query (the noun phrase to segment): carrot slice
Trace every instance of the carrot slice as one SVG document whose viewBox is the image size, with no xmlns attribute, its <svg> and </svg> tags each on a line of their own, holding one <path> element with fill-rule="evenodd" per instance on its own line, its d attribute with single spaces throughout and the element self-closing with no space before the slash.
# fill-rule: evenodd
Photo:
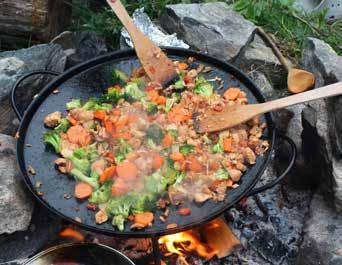
<svg viewBox="0 0 342 265">
<path fill-rule="evenodd" d="M 225 138 L 223 141 L 223 143 L 224 151 L 228 152 L 232 152 L 232 138 Z"/>
<path fill-rule="evenodd" d="M 94 117 L 99 120 L 105 120 L 106 116 L 106 111 L 104 110 L 98 110 L 94 112 Z"/>
<path fill-rule="evenodd" d="M 163 165 L 164 161 L 164 157 L 163 157 L 158 154 L 154 157 L 152 164 L 153 169 L 157 170 L 158 169 Z"/>
<path fill-rule="evenodd" d="M 111 192 L 112 194 L 112 196 L 121 196 L 127 194 L 130 190 L 130 188 L 124 179 L 118 178 L 117 178 L 112 186 Z"/>
<path fill-rule="evenodd" d="M 165 105 L 166 101 L 166 98 L 163 96 L 158 96 L 156 100 L 155 101 L 156 104 L 161 105 Z"/>
<path fill-rule="evenodd" d="M 90 185 L 86 183 L 80 182 L 81 183 L 77 183 L 75 187 L 75 197 L 78 199 L 85 199 L 91 196 L 93 189 Z"/>
<path fill-rule="evenodd" d="M 184 160 L 184 155 L 182 153 L 178 152 L 176 153 L 172 153 L 170 156 L 170 158 L 174 161 L 180 161 Z"/>
<path fill-rule="evenodd" d="M 118 109 L 113 109 L 112 113 L 114 117 L 115 116 L 120 116 L 121 115 L 121 111 Z"/>
<path fill-rule="evenodd" d="M 71 124 L 72 125 L 74 126 L 77 125 L 77 120 L 71 116 L 69 114 L 67 117 L 68 120 Z"/>
<path fill-rule="evenodd" d="M 224 95 L 225 99 L 229 100 L 233 100 L 237 99 L 241 91 L 239 88 L 230 88 L 224 92 Z"/>
<path fill-rule="evenodd" d="M 121 115 L 115 124 L 117 128 L 118 129 L 122 128 L 128 124 L 129 120 L 128 116 L 124 115 L 122 115 L 122 117 Z"/>
<path fill-rule="evenodd" d="M 107 167 L 101 175 L 99 179 L 100 184 L 103 184 L 104 183 L 112 177 L 113 177 L 116 172 L 116 167 L 114 166 L 109 166 L 111 167 Z"/>
<path fill-rule="evenodd" d="M 198 173 L 203 171 L 203 165 L 198 161 L 196 157 L 192 156 L 189 156 L 187 160 L 188 160 L 189 171 L 190 170 L 194 172 L 197 172 Z"/>
<path fill-rule="evenodd" d="M 151 101 L 156 102 L 159 96 L 159 94 L 157 90 L 153 89 L 149 90 L 146 91 L 146 92 L 148 96 Z"/>
<path fill-rule="evenodd" d="M 68 140 L 72 143 L 76 144 L 80 144 L 82 146 L 88 145 L 91 141 L 91 136 L 86 129 L 79 125 L 75 125 L 77 126 L 73 126 L 68 129 L 67 134 Z"/>
<path fill-rule="evenodd" d="M 179 70 L 186 70 L 188 68 L 188 64 L 184 63 L 185 62 L 180 62 L 180 64 L 179 62 L 177 66 Z"/>
<path fill-rule="evenodd" d="M 109 120 L 105 120 L 104 123 L 105 128 L 107 131 L 107 132 L 111 133 L 111 134 L 115 132 L 115 126 L 113 122 Z"/>
<path fill-rule="evenodd" d="M 145 212 L 143 213 L 134 215 L 134 222 L 137 223 L 141 224 L 145 226 L 147 226 L 153 222 L 154 217 L 153 213 L 149 212 Z"/>
<path fill-rule="evenodd" d="M 210 165 L 210 169 L 214 171 L 217 171 L 220 167 L 220 163 L 216 162 L 212 162 Z"/>
<path fill-rule="evenodd" d="M 138 174 L 138 170 L 134 163 L 127 161 L 125 161 L 116 166 L 118 167 L 116 168 L 119 178 L 128 179 L 132 179 L 136 178 Z"/>
<path fill-rule="evenodd" d="M 80 242 L 84 240 L 84 236 L 78 231 L 75 230 L 71 228 L 66 228 L 59 233 L 59 234 L 62 238 L 63 237 L 71 238 L 77 241 L 78 242 Z"/>
<path fill-rule="evenodd" d="M 162 141 L 162 145 L 164 148 L 168 148 L 172 146 L 173 142 L 173 137 L 171 135 L 167 134 L 166 134 L 163 139 Z"/>
</svg>

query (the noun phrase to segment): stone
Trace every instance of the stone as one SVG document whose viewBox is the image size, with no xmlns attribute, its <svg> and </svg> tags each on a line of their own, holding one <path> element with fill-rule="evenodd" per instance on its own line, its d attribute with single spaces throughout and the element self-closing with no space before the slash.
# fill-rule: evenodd
<svg viewBox="0 0 342 265">
<path fill-rule="evenodd" d="M 273 50 L 265 44 L 263 40 L 255 33 L 254 39 L 251 43 L 247 45 L 245 49 L 241 53 L 236 61 L 237 66 L 241 68 L 249 70 L 249 71 L 257 69 L 259 71 L 265 74 L 267 78 L 271 81 L 275 89 L 282 89 L 286 88 L 287 72 L 278 59 L 274 54 Z M 287 62 L 290 64 L 290 61 Z"/>
<path fill-rule="evenodd" d="M 316 193 L 313 197 L 310 207 L 311 211 L 308 220 L 306 220 L 304 230 L 304 240 L 300 248 L 300 252 L 298 257 L 297 264 L 314 265 L 320 264 L 321 265 L 338 265 L 342 264 L 342 215 L 337 213 L 326 204 L 322 194 Z"/>
<path fill-rule="evenodd" d="M 15 51 L 10 51 L 0 52 L 0 100 L 1 100 L 8 95 L 12 87 L 19 76 L 26 72 L 36 70 L 49 70 L 61 72 L 64 71 L 65 61 L 65 57 L 61 48 L 59 45 L 49 44 L 42 44 L 27 49 L 23 49 Z"/>
<path fill-rule="evenodd" d="M 160 21 L 162 28 L 171 34 L 177 32 L 177 36 L 193 48 L 224 60 L 234 61 L 243 48 L 249 43 L 256 28 L 253 23 L 245 19 L 240 15 L 232 10 L 228 5 L 222 2 L 217 2 L 213 3 L 193 4 L 187 4 L 167 5 L 166 10 Z"/>
<path fill-rule="evenodd" d="M 317 185 L 327 200 L 334 203 L 338 210 L 342 212 L 342 116 L 341 118 L 342 110 L 342 96 L 332 98 L 318 101 L 307 104 L 310 108 L 303 112 L 303 125 L 305 125 L 303 132 L 303 145 L 307 149 L 306 154 L 306 159 L 313 169 L 316 177 Z M 304 44 L 304 48 L 302 56 L 302 63 L 305 69 L 315 74 L 317 87 L 337 82 L 342 81 L 342 57 L 337 55 L 335 51 L 326 43 L 318 39 L 312 38 L 307 38 Z"/>
<path fill-rule="evenodd" d="M 33 209 L 33 202 L 29 196 L 23 184 L 23 180 L 20 176 L 20 172 L 18 168 L 15 153 L 15 142 L 14 138 L 9 136 L 0 134 L 0 207 L 0 234 L 7 233 L 9 234 L 18 231 L 25 231 L 29 226 Z"/>
<path fill-rule="evenodd" d="M 275 90 L 270 82 L 266 76 L 261 72 L 255 70 L 253 71 L 248 71 L 247 74 L 254 82 L 258 87 L 266 98 L 268 100 L 270 100 L 275 99 L 279 97 L 279 95 L 278 91 Z"/>
<path fill-rule="evenodd" d="M 67 59 L 66 68 L 69 68 L 83 62 L 94 58 L 109 51 L 104 40 L 98 36 L 95 32 L 73 32 L 67 31 L 62 33 L 53 39 L 51 43 L 59 44 L 62 48 Z"/>
<path fill-rule="evenodd" d="M 43 44 L 30 47 L 30 48 L 13 51 L 0 52 L 0 133 L 14 135 L 18 122 L 10 104 L 9 94 L 13 86 L 20 76 L 29 71 L 44 70 L 49 70 L 59 72 L 63 72 L 65 67 L 66 58 L 60 46 L 56 44 Z M 17 97 L 20 109 L 22 113 L 32 100 L 33 96 L 40 91 L 44 84 L 51 80 L 51 75 L 41 76 L 43 75 L 36 75 L 24 81 L 18 90 Z"/>
<path fill-rule="evenodd" d="M 331 46 L 323 41 L 315 38 L 306 38 L 302 55 L 302 63 L 305 68 L 306 69 L 314 73 L 316 77 L 316 87 L 337 82 L 342 80 L 342 57 L 337 55 Z"/>
</svg>

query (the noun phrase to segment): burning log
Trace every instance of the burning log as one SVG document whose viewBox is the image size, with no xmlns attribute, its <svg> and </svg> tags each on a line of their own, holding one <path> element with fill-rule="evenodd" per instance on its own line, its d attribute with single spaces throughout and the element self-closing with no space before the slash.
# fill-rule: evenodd
<svg viewBox="0 0 342 265">
<path fill-rule="evenodd" d="M 240 242 L 233 233 L 230 228 L 222 218 L 218 218 L 201 228 L 201 231 L 206 240 L 208 245 L 212 248 L 217 250 L 217 257 L 221 258 L 225 257 L 231 254 L 232 250 L 237 246 L 240 245 Z"/>
</svg>

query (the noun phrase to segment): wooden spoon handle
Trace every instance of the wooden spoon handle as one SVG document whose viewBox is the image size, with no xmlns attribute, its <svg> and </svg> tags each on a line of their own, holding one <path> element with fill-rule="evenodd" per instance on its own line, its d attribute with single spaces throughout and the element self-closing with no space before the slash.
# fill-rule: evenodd
<svg viewBox="0 0 342 265">
<path fill-rule="evenodd" d="M 271 111 L 283 108 L 297 104 L 311 101 L 323 98 L 326 98 L 342 94 L 342 82 L 329 85 L 298 94 L 271 101 L 265 103 L 259 104 L 260 108 L 259 110 L 261 114 Z"/>
<path fill-rule="evenodd" d="M 135 25 L 133 21 L 129 15 L 126 9 L 123 5 L 120 0 L 107 0 L 108 5 L 109 4 L 113 11 L 122 23 L 129 33 L 132 39 L 133 43 L 136 43 L 136 40 L 140 38 L 146 38 L 146 37 Z"/>
</svg>

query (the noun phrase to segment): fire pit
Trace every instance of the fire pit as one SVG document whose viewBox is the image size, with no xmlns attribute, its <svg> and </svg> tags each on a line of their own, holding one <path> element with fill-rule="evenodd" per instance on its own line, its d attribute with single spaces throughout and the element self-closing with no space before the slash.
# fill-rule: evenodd
<svg viewBox="0 0 342 265">
<path fill-rule="evenodd" d="M 262 118 L 268 126 L 264 136 L 269 140 L 271 146 L 270 151 L 263 156 L 258 158 L 256 164 L 245 173 L 237 188 L 230 191 L 223 202 L 209 202 L 199 205 L 193 204 L 191 208 L 192 212 L 191 216 L 179 218 L 175 206 L 170 207 L 171 211 L 166 224 L 160 217 L 163 213 L 158 211 L 153 226 L 140 231 L 129 230 L 128 225 L 123 232 L 117 231 L 109 223 L 98 226 L 94 224 L 93 216 L 86 207 L 74 198 L 65 198 L 67 192 L 64 187 L 69 187 L 67 178 L 58 178 L 57 173 L 50 167 L 46 166 L 48 160 L 54 161 L 54 155 L 46 151 L 43 145 L 36 142 L 43 130 L 37 130 L 42 119 L 48 109 L 59 109 L 72 94 L 73 98 L 78 93 L 80 98 L 86 98 L 102 91 L 106 83 L 107 77 L 112 63 L 123 66 L 129 61 L 134 65 L 137 61 L 134 57 L 133 50 L 119 53 L 113 53 L 85 63 L 67 72 L 48 85 L 33 102 L 25 114 L 19 130 L 18 149 L 18 159 L 26 184 L 39 201 L 50 210 L 70 222 L 95 232 L 126 237 L 152 237 L 152 242 L 154 259 L 156 264 L 160 264 L 159 244 L 166 248 L 167 252 L 178 254 L 179 258 L 186 262 L 181 253 L 191 253 L 195 248 L 199 255 L 207 259 L 217 255 L 217 251 L 226 252 L 231 251 L 231 246 L 226 244 L 228 250 L 221 249 L 225 243 L 216 243 L 216 247 L 210 246 L 210 242 L 215 241 L 215 237 L 207 236 L 208 245 L 200 241 L 200 230 L 187 230 L 204 224 L 220 215 L 243 197 L 253 195 L 272 187 L 276 184 L 286 175 L 293 165 L 296 153 L 294 145 L 290 139 L 284 137 L 290 144 L 292 155 L 289 165 L 280 176 L 271 182 L 259 188 L 252 190 L 268 163 L 275 139 L 275 134 L 271 117 L 268 113 Z M 207 56 L 201 54 L 180 49 L 167 49 L 169 55 L 177 59 L 191 57 L 195 57 L 200 63 L 212 67 L 211 75 L 220 76 L 227 86 L 240 87 L 247 92 L 250 101 L 264 102 L 262 95 L 251 81 L 234 67 Z M 17 85 L 27 77 L 38 72 L 34 72 L 23 77 L 18 81 L 12 93 L 12 104 L 19 118 L 22 118 L 16 106 L 15 95 Z M 204 234 L 211 234 L 211 230 L 216 227 L 223 229 L 225 225 L 216 223 L 205 224 Z M 227 232 L 227 240 L 238 241 Z M 54 183 L 54 185 L 47 185 L 43 183 Z M 58 86 L 58 94 L 54 92 Z"/>
</svg>

